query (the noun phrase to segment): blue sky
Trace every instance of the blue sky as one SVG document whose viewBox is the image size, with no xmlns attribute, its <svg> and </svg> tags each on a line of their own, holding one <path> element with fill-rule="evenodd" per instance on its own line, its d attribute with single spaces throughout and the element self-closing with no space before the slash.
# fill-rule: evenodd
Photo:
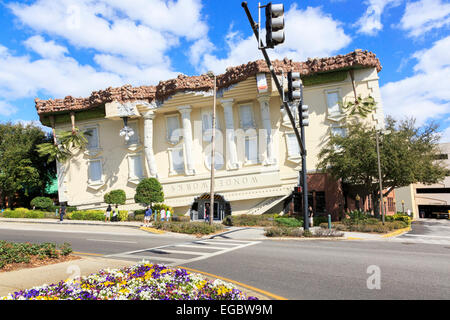
<svg viewBox="0 0 450 320">
<path fill-rule="evenodd" d="M 92 91 L 125 84 L 148 85 L 175 77 L 180 73 L 194 75 L 211 70 L 221 74 L 227 67 L 262 58 L 256 47 L 256 43 L 240 1 L 198 0 L 128 0 L 44 0 L 12 1 L 0 0 L 0 108 L 0 121 L 32 121 L 38 119 L 34 105 L 34 98 L 61 98 L 65 96 L 88 96 Z M 414 116 L 420 125 L 432 120 L 440 124 L 444 141 L 450 142 L 450 2 L 443 0 L 335 0 L 327 1 L 312 0 L 308 1 L 285 1 L 286 42 L 269 53 L 272 58 L 289 58 L 299 61 L 312 57 L 323 57 L 350 52 L 358 48 L 374 52 L 381 61 L 380 84 L 385 113 L 395 117 Z M 257 17 L 257 1 L 248 1 L 252 14 Z"/>
</svg>

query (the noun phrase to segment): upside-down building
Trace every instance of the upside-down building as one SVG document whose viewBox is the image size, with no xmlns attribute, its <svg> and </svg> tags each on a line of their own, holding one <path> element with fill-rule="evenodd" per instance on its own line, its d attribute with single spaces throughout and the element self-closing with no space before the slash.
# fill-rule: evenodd
<svg viewBox="0 0 450 320">
<path fill-rule="evenodd" d="M 134 201 L 135 189 L 140 180 L 146 177 L 156 177 L 163 186 L 166 204 L 173 207 L 176 214 L 191 214 L 193 219 L 202 219 L 205 203 L 209 202 L 211 155 L 211 134 L 214 94 L 214 80 L 207 74 L 198 76 L 179 75 L 176 79 L 162 81 L 156 86 L 133 87 L 129 85 L 93 92 L 88 98 L 74 98 L 69 96 L 63 99 L 34 100 L 42 124 L 60 130 L 71 130 L 73 121 L 80 130 L 89 131 L 87 148 L 76 153 L 66 163 L 58 163 L 58 189 L 59 201 L 82 209 L 105 208 L 104 194 L 115 189 L 123 189 L 127 195 L 127 202 L 124 208 L 131 210 L 141 208 Z M 261 214 L 267 212 L 280 212 L 289 207 L 293 187 L 298 184 L 301 161 L 300 152 L 293 129 L 265 62 L 260 60 L 227 69 L 225 73 L 217 76 L 216 109 L 215 196 L 216 210 L 215 219 L 221 219 L 227 214 Z M 310 204 L 317 213 L 331 213 L 335 218 L 344 207 L 355 207 L 354 200 L 344 197 L 341 184 L 326 174 L 317 172 L 318 153 L 331 134 L 343 134 L 346 115 L 339 102 L 354 99 L 354 95 L 372 96 L 377 103 L 377 110 L 364 119 L 377 127 L 384 127 L 384 116 L 378 81 L 381 65 L 374 53 L 358 50 L 348 54 L 299 62 L 289 60 L 273 61 L 274 70 L 281 76 L 289 71 L 301 72 L 304 89 L 304 103 L 309 106 L 309 125 L 306 129 L 308 184 Z M 292 111 L 298 118 L 298 113 L 293 106 Z"/>
</svg>

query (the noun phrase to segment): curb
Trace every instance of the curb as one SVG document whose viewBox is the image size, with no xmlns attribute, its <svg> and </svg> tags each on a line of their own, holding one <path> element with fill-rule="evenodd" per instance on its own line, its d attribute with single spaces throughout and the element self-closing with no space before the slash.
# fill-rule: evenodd
<svg viewBox="0 0 450 320">
<path fill-rule="evenodd" d="M 155 234 L 163 234 L 166 232 L 164 231 L 149 227 L 140 227 L 139 229 L 143 231 L 149 232 Z"/>
<path fill-rule="evenodd" d="M 399 229 L 390 233 L 380 236 L 383 238 L 388 238 L 400 235 L 401 234 L 411 231 L 411 227 L 406 227 L 408 228 Z"/>
</svg>

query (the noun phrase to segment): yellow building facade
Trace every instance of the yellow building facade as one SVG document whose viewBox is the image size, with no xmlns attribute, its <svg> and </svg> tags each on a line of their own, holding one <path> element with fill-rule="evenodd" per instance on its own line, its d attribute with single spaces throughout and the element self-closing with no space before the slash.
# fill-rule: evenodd
<svg viewBox="0 0 450 320">
<path fill-rule="evenodd" d="M 105 208 L 104 194 L 115 189 L 123 189 L 128 197 L 124 209 L 133 210 L 143 208 L 134 202 L 135 189 L 141 178 L 156 177 L 163 186 L 166 204 L 174 208 L 176 214 L 191 214 L 203 210 L 194 205 L 200 196 L 210 192 L 211 131 L 213 103 L 212 80 L 203 74 L 197 77 L 184 76 L 161 83 L 155 87 L 125 87 L 95 92 L 88 98 L 67 98 L 56 100 L 36 100 L 36 106 L 42 123 L 58 130 L 71 130 L 70 114 L 75 120 L 75 125 L 81 130 L 90 132 L 88 148 L 77 153 L 66 163 L 58 163 L 58 184 L 59 200 L 80 209 Z M 282 211 L 298 180 L 301 158 L 293 130 L 270 74 L 261 61 L 228 69 L 226 73 L 217 77 L 216 122 L 215 193 L 230 205 L 233 214 L 257 214 Z M 377 73 L 382 69 L 377 58 L 370 52 L 355 51 L 347 55 L 321 59 L 312 59 L 302 63 L 279 61 L 274 63 L 276 70 L 286 72 L 292 70 L 301 72 L 304 85 L 304 104 L 308 105 L 310 124 L 306 127 L 307 169 L 310 176 L 315 175 L 319 151 L 331 134 L 344 134 L 345 114 L 338 102 L 354 99 L 354 90 L 363 97 L 372 96 L 377 103 L 377 110 L 365 120 L 377 127 L 384 127 L 384 118 Z M 124 126 L 123 118 L 134 132 L 127 141 L 120 133 Z M 332 202 L 341 201 L 337 195 L 329 195 L 325 201 L 328 208 Z M 323 190 L 313 190 L 326 194 L 326 186 L 322 186 Z M 223 218 L 224 212 L 218 212 L 217 219 Z M 296 115 L 296 106 L 292 110 Z"/>
</svg>

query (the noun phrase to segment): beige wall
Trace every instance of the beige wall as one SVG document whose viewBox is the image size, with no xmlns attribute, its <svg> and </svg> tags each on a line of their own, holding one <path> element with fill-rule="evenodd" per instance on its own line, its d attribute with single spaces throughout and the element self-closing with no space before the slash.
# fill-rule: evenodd
<svg viewBox="0 0 450 320">
<path fill-rule="evenodd" d="M 201 122 L 202 109 L 212 109 L 213 98 L 210 93 L 178 93 L 166 101 L 155 110 L 156 114 L 153 124 L 153 147 L 159 179 L 163 185 L 165 191 L 166 203 L 175 207 L 177 213 L 186 212 L 195 197 L 204 192 L 209 192 L 209 180 L 210 172 L 204 164 L 205 149 L 209 142 L 200 140 L 195 134 L 195 121 Z M 139 125 L 140 145 L 127 147 L 123 138 L 118 135 L 123 125 L 122 120 L 100 119 L 76 123 L 82 129 L 96 124 L 99 129 L 100 150 L 93 152 L 81 152 L 71 159 L 67 166 L 64 180 L 65 194 L 69 204 L 85 208 L 104 207 L 103 198 L 104 194 L 114 189 L 124 189 L 128 198 L 126 208 L 132 210 L 140 207 L 133 200 L 136 184 L 128 181 L 128 165 L 127 156 L 138 153 L 142 155 L 144 174 L 148 176 L 148 169 L 143 148 L 144 136 L 144 122 L 142 118 L 136 120 Z M 269 86 L 271 122 L 275 154 L 278 162 L 275 166 L 253 165 L 244 165 L 238 170 L 227 170 L 225 166 L 216 172 L 216 192 L 224 195 L 225 199 L 232 202 L 233 213 L 244 213 L 266 198 L 280 196 L 290 193 L 297 181 L 300 159 L 294 162 L 287 159 L 286 133 L 293 130 L 282 124 L 281 102 L 267 74 Z M 310 125 L 306 129 L 306 146 L 308 151 L 307 166 L 309 171 L 314 171 L 317 163 L 317 155 L 330 133 L 330 126 L 340 123 L 331 119 L 327 113 L 326 90 L 339 89 L 341 96 L 345 100 L 354 97 L 350 77 L 344 81 L 308 87 L 304 90 L 305 102 L 310 108 Z M 176 107 L 190 105 L 192 109 L 190 114 L 192 126 L 193 142 L 192 152 L 195 156 L 195 176 L 182 175 L 169 176 L 169 157 L 168 148 L 175 147 L 166 141 L 166 114 L 178 114 L 182 126 L 181 115 Z M 257 129 L 263 128 L 256 84 L 256 78 L 252 77 L 229 88 L 217 100 L 217 114 L 220 128 L 224 134 L 223 144 L 225 148 L 225 119 L 221 99 L 233 99 L 233 117 L 235 129 L 239 128 L 239 104 L 252 104 Z M 355 70 L 355 77 L 357 84 L 357 93 L 364 97 L 371 93 L 378 103 L 378 112 L 365 121 L 383 123 L 383 113 L 376 69 Z M 104 185 L 88 187 L 88 160 L 101 158 L 103 165 Z M 243 152 L 238 152 L 239 161 L 243 161 Z M 178 145 L 183 145 L 184 141 L 182 137 Z M 67 125 L 57 129 L 71 127 Z M 177 191 L 180 186 L 185 188 Z"/>
</svg>

